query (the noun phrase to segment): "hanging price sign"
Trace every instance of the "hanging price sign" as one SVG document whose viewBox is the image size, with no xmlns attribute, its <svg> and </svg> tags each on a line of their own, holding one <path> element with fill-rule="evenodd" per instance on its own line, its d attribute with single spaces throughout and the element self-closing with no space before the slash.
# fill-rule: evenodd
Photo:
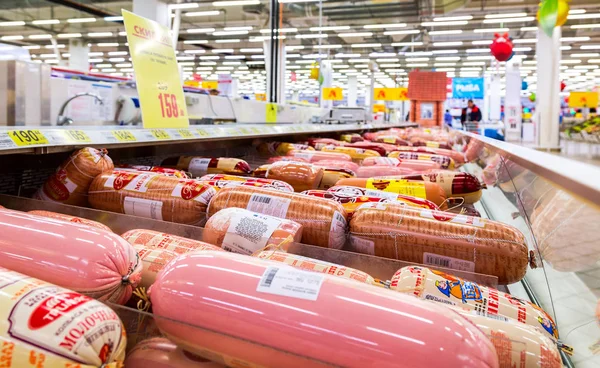
<svg viewBox="0 0 600 368">
<path fill-rule="evenodd" d="M 137 88 L 140 99 L 140 106 L 144 128 L 187 128 L 189 124 L 184 96 L 174 49 L 172 43 L 169 29 L 153 21 L 124 10 L 122 12 L 129 45 L 129 49 L 136 78 Z"/>
</svg>

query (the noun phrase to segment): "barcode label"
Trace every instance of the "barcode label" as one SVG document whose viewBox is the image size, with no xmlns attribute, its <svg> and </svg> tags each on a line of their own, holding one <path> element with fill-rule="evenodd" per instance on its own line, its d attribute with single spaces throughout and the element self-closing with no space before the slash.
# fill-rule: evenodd
<svg viewBox="0 0 600 368">
<path fill-rule="evenodd" d="M 340 212 L 335 211 L 330 228 L 329 239 L 329 248 L 341 249 L 344 244 L 345 240 L 345 236 L 347 228 L 347 224 L 345 216 L 340 213 Z"/>
<path fill-rule="evenodd" d="M 424 255 L 423 264 L 441 267 L 470 272 L 474 272 L 475 268 L 474 262 L 459 259 L 425 252 Z"/>
<path fill-rule="evenodd" d="M 495 315 L 487 313 L 481 310 L 474 310 L 473 309 L 472 314 L 481 316 L 497 320 L 505 322 L 509 322 L 512 320 L 509 318 L 505 317 L 501 315 Z"/>
<path fill-rule="evenodd" d="M 257 286 L 257 292 L 265 293 L 314 301 L 317 300 L 325 276 L 319 273 L 297 269 L 287 266 L 269 266 L 264 272 Z"/>
<path fill-rule="evenodd" d="M 282 223 L 281 219 L 274 217 L 239 209 L 239 211 L 232 217 L 226 233 L 222 243 L 222 248 L 228 251 L 249 255 L 265 247 L 274 232 Z"/>
<path fill-rule="evenodd" d="M 246 208 L 247 210 L 279 218 L 286 218 L 287 212 L 292 199 L 268 195 L 254 193 L 250 198 Z"/>
<path fill-rule="evenodd" d="M 212 159 L 210 158 L 192 158 L 188 166 L 188 170 L 192 175 L 194 177 L 199 177 L 204 175 L 207 174 L 209 165 Z"/>
</svg>

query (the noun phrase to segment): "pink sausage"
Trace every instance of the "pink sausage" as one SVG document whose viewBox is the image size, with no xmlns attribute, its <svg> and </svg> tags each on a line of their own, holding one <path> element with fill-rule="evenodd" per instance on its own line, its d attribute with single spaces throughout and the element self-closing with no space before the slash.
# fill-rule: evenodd
<svg viewBox="0 0 600 368">
<path fill-rule="evenodd" d="M 388 166 L 394 166 L 421 172 L 431 170 L 437 170 L 441 169 L 440 165 L 436 162 L 425 160 L 414 160 L 393 158 L 383 157 L 368 157 L 363 160 L 362 165 L 365 166 L 383 165 Z"/>
<path fill-rule="evenodd" d="M 357 178 L 369 178 L 378 176 L 397 175 L 401 175 L 414 173 L 415 171 L 403 167 L 399 167 L 379 165 L 373 166 L 364 166 L 359 168 L 356 172 Z"/>
<path fill-rule="evenodd" d="M 288 156 L 300 158 L 312 163 L 323 160 L 352 161 L 350 155 L 344 153 L 332 152 L 311 151 L 307 150 L 292 150 L 288 152 Z"/>
<path fill-rule="evenodd" d="M 208 360 L 193 354 L 186 352 L 167 339 L 158 337 L 145 340 L 138 343 L 134 347 L 128 354 L 124 364 L 126 368 L 225 368 L 225 366 Z"/>
<path fill-rule="evenodd" d="M 264 260 L 226 252 L 192 252 L 181 256 L 167 265 L 159 274 L 150 292 L 154 314 L 158 327 L 169 339 L 186 350 L 201 355 L 205 350 L 236 358 L 250 366 L 298 368 L 332 366 L 363 367 L 499 367 L 494 348 L 484 334 L 473 325 L 448 308 L 419 300 L 411 296 L 368 285 L 357 288 L 354 281 L 298 269 Z M 285 286 L 289 295 L 280 295 Z"/>
<path fill-rule="evenodd" d="M 0 210 L 0 266 L 58 285 L 100 300 L 123 304 L 128 300 L 141 278 L 142 265 L 134 248 L 126 241 L 119 236 L 109 231 L 15 211 Z"/>
<path fill-rule="evenodd" d="M 340 169 L 345 169 L 350 170 L 354 172 L 359 168 L 359 165 L 351 161 L 329 160 L 321 160 L 316 163 L 316 165 L 321 166 L 325 168 Z"/>
</svg>

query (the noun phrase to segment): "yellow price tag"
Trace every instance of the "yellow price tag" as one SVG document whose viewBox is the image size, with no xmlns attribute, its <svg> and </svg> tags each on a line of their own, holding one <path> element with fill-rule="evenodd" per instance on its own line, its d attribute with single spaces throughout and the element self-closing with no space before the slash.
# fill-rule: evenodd
<svg viewBox="0 0 600 368">
<path fill-rule="evenodd" d="M 67 130 L 64 132 L 67 137 L 68 140 L 73 141 L 79 143 L 89 143 L 91 142 L 91 138 L 83 131 L 79 130 Z"/>
<path fill-rule="evenodd" d="M 165 131 L 161 129 L 155 129 L 151 130 L 151 133 L 156 139 L 161 140 L 167 140 L 171 139 L 171 136 Z"/>
<path fill-rule="evenodd" d="M 242 134 L 250 134 L 251 132 L 246 128 L 245 128 L 241 127 L 243 128 L 238 128 L 238 131 Z"/>
<path fill-rule="evenodd" d="M 211 135 L 206 131 L 203 129 L 197 129 L 197 131 L 201 137 L 207 137 Z"/>
<path fill-rule="evenodd" d="M 187 139 L 194 138 L 194 136 L 192 132 L 190 130 L 186 129 L 179 129 L 178 131 L 182 138 Z"/>
<path fill-rule="evenodd" d="M 267 103 L 266 106 L 266 119 L 265 119 L 267 123 L 276 123 L 277 121 L 277 108 L 278 110 L 277 104 L 273 103 Z"/>
<path fill-rule="evenodd" d="M 39 145 L 49 144 L 47 138 L 38 130 L 16 130 L 8 132 L 9 136 L 16 145 L 22 147 L 22 146 Z"/>
<path fill-rule="evenodd" d="M 130 131 L 126 130 L 113 130 L 112 133 L 118 141 L 123 142 L 129 142 L 136 141 L 135 137 Z"/>
<path fill-rule="evenodd" d="M 426 193 L 425 184 L 421 182 L 410 182 L 406 180 L 398 179 L 368 179 L 365 188 L 370 189 L 374 189 L 383 191 L 388 192 L 411 196 L 426 199 Z"/>
</svg>

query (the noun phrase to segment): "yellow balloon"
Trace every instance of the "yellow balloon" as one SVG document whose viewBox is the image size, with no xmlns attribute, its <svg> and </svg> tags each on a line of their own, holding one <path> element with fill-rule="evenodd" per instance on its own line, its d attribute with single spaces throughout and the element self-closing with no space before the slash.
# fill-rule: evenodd
<svg viewBox="0 0 600 368">
<path fill-rule="evenodd" d="M 557 18 L 555 26 L 561 26 L 565 24 L 566 23 L 569 10 L 569 5 L 567 1 L 565 0 L 558 0 Z M 536 17 L 539 23 L 539 17 L 540 9 L 538 9 Z M 541 6 L 541 2 L 539 5 Z"/>
</svg>

